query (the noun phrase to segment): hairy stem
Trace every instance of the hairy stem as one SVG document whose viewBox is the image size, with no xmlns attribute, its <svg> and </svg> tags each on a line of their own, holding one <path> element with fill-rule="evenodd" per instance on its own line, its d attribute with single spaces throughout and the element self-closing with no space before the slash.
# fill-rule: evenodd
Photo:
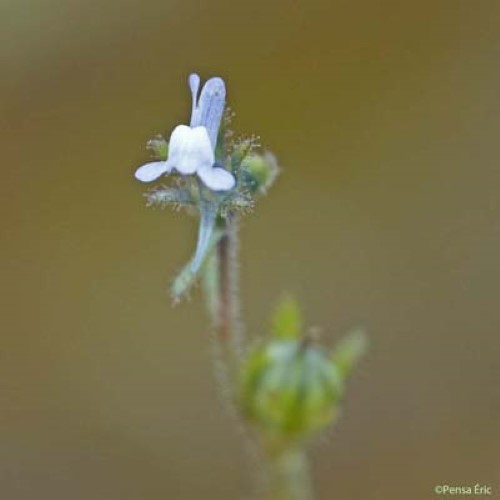
<svg viewBox="0 0 500 500">
<path fill-rule="evenodd" d="M 214 330 L 214 345 L 218 379 L 222 382 L 224 392 L 232 390 L 237 382 L 239 366 L 242 354 L 242 328 L 240 316 L 238 250 L 239 252 L 238 229 L 238 219 L 233 215 L 218 221 L 217 230 L 222 234 L 218 239 L 214 249 L 206 262 L 203 277 L 204 296 L 208 311 L 211 317 Z"/>
<path fill-rule="evenodd" d="M 230 340 L 231 326 L 231 311 L 232 307 L 231 300 L 231 293 L 229 280 L 230 274 L 229 251 L 229 236 L 226 229 L 224 234 L 220 239 L 216 248 L 219 265 L 218 274 L 219 288 L 219 298 L 216 323 L 220 342 L 226 343 Z"/>
<path fill-rule="evenodd" d="M 239 376 L 239 369 L 243 354 L 244 343 L 243 330 L 240 317 L 239 280 L 239 220 L 234 214 L 218 220 L 216 229 L 220 233 L 212 250 L 206 260 L 202 276 L 205 302 L 213 324 L 213 346 L 215 374 L 223 401 L 227 403 L 231 413 L 236 413 L 232 403 Z M 252 459 L 257 490 L 265 493 L 266 500 L 314 500 L 307 457 L 301 448 L 280 448 L 279 450 L 263 449 L 259 453 L 256 440 L 250 438 L 245 432 L 247 449 Z"/>
<path fill-rule="evenodd" d="M 268 479 L 269 491 L 267 500 L 313 500 L 314 496 L 310 474 L 308 459 L 304 450 L 296 448 L 282 450 L 278 453 L 269 456 L 269 475 Z"/>
<path fill-rule="evenodd" d="M 236 215 L 231 215 L 225 221 L 225 232 L 219 241 L 217 247 L 219 262 L 220 301 L 219 305 L 218 318 L 220 340 L 229 344 L 236 362 L 239 362 L 242 354 L 243 331 L 242 333 L 239 291 L 239 221 Z"/>
</svg>

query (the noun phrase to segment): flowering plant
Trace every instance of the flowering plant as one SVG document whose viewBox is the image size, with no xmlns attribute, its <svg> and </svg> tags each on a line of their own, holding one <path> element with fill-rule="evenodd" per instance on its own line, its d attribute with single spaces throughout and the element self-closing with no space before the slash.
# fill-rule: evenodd
<svg viewBox="0 0 500 500">
<path fill-rule="evenodd" d="M 210 316 L 216 347 L 216 364 L 223 367 L 223 393 L 228 394 L 261 454 L 266 487 L 270 497 L 283 500 L 310 500 L 314 496 L 308 472 L 306 450 L 309 442 L 336 419 L 347 376 L 365 349 L 365 338 L 362 332 L 353 332 L 330 354 L 319 346 L 304 332 L 299 305 L 292 298 L 285 298 L 276 309 L 269 334 L 253 345 L 245 340 L 239 309 L 238 282 L 238 238 L 239 218 L 253 208 L 258 198 L 267 193 L 280 171 L 274 156 L 268 152 L 260 152 L 258 141 L 254 136 L 235 139 L 229 127 L 231 115 L 226 109 L 226 90 L 224 82 L 219 76 L 209 79 L 200 91 L 200 77 L 193 73 L 189 78 L 192 101 L 190 124 L 175 126 L 167 143 L 160 135 L 148 142 L 148 147 L 156 158 L 136 169 L 135 176 L 140 182 L 149 183 L 168 175 L 174 179 L 170 185 L 155 187 L 146 193 L 148 205 L 181 207 L 199 214 L 200 219 L 196 249 L 193 257 L 173 281 L 170 291 L 175 301 L 179 301 L 197 280 L 201 281 L 204 296 Z"/>
</svg>

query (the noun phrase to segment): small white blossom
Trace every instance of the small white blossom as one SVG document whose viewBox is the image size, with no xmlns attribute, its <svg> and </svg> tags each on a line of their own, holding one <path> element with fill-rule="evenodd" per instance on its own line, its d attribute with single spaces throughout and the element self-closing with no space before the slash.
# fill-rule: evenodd
<svg viewBox="0 0 500 500">
<path fill-rule="evenodd" d="M 216 165 L 215 158 L 215 150 L 219 128 L 225 103 L 225 86 L 223 80 L 219 78 L 213 78 L 207 81 L 202 90 L 198 101 L 197 97 L 200 81 L 198 75 L 194 74 L 189 77 L 193 103 L 190 126 L 184 125 L 177 125 L 171 133 L 167 161 L 158 161 L 146 163 L 137 169 L 135 176 L 140 182 L 151 182 L 163 175 L 175 171 L 183 175 L 191 175 L 196 173 L 205 185 L 210 189 L 216 191 L 223 191 L 232 189 L 235 184 L 235 178 L 231 173 L 220 166 Z"/>
</svg>

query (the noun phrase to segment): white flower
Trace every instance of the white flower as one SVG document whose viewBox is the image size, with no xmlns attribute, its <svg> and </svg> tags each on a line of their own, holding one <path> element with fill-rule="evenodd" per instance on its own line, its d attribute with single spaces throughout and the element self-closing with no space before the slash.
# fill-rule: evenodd
<svg viewBox="0 0 500 500">
<path fill-rule="evenodd" d="M 190 126 L 184 125 L 177 125 L 171 133 L 169 144 L 168 157 L 166 161 L 149 162 L 137 169 L 135 176 L 140 182 L 151 182 L 163 175 L 175 171 L 183 175 L 191 175 L 196 173 L 205 185 L 213 191 L 223 191 L 232 189 L 235 184 L 234 175 L 215 163 L 215 150 L 219 128 L 225 103 L 225 86 L 223 80 L 219 78 L 212 78 L 206 82 L 201 92 L 199 100 L 197 98 L 200 82 L 199 75 L 193 74 L 188 77 L 192 95 L 192 110 Z"/>
</svg>

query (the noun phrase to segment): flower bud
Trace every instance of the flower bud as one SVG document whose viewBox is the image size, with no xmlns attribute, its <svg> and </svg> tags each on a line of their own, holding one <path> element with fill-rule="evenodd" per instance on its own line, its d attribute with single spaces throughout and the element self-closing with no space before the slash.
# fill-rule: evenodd
<svg viewBox="0 0 500 500">
<path fill-rule="evenodd" d="M 161 160 L 165 161 L 168 156 L 168 143 L 160 134 L 151 139 L 147 142 L 146 147 L 152 154 L 155 159 Z"/>
<path fill-rule="evenodd" d="M 241 402 L 245 417 L 267 438 L 284 443 L 288 443 L 308 437 L 334 421 L 337 411 L 337 406 L 341 393 L 341 381 L 335 366 L 321 349 L 304 340 L 273 340 L 251 352 L 243 367 L 241 379 Z"/>
<path fill-rule="evenodd" d="M 267 152 L 262 155 L 258 154 L 251 154 L 246 157 L 243 162 L 245 176 L 243 180 L 252 193 L 265 194 L 275 180 L 279 173 L 279 167 L 273 153 Z"/>
</svg>

